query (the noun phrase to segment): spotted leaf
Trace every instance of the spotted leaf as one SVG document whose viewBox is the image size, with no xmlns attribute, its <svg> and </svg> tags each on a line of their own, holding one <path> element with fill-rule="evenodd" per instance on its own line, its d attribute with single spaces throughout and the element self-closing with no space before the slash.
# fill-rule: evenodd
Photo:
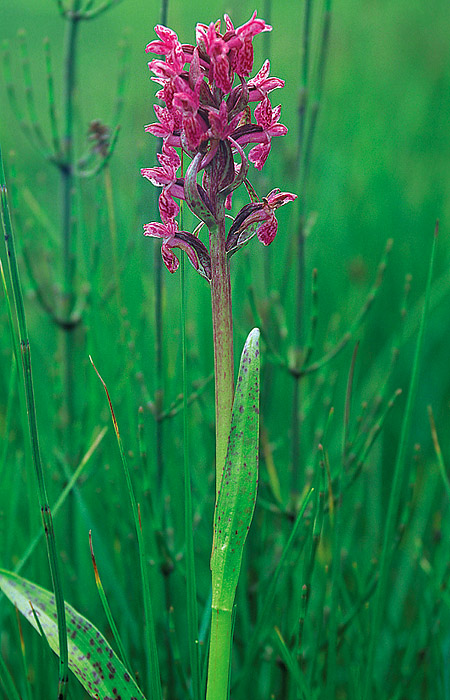
<svg viewBox="0 0 450 700">
<path fill-rule="evenodd" d="M 116 655 L 100 632 L 87 620 L 66 603 L 65 606 L 68 634 L 69 667 L 91 697 L 97 700 L 146 700 L 139 689 L 130 673 Z M 59 650 L 56 608 L 53 594 L 46 590 L 13 573 L 0 569 L 0 589 L 26 618 L 35 629 L 39 632 L 36 616 L 51 648 L 58 655 Z"/>
<path fill-rule="evenodd" d="M 231 428 L 225 465 L 222 475 L 214 516 L 214 539 L 211 560 L 213 598 L 212 608 L 226 610 L 232 609 L 241 566 L 244 545 L 253 515 L 256 500 L 258 471 L 259 420 L 259 371 L 260 367 L 259 346 L 259 329 L 253 329 L 247 339 L 242 353 L 238 378 L 233 405 Z"/>
</svg>

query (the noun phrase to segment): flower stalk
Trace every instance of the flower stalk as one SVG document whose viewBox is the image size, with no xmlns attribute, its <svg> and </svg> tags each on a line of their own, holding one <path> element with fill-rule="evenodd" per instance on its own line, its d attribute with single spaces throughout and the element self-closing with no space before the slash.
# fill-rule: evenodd
<svg viewBox="0 0 450 700">
<path fill-rule="evenodd" d="M 215 391 L 216 443 L 216 497 L 218 492 L 223 467 L 225 460 L 231 423 L 231 415 L 234 392 L 233 335 L 231 288 L 229 261 L 225 249 L 225 214 L 216 228 L 210 229 L 211 268 L 213 272 L 211 278 L 211 295 L 214 353 Z"/>
</svg>

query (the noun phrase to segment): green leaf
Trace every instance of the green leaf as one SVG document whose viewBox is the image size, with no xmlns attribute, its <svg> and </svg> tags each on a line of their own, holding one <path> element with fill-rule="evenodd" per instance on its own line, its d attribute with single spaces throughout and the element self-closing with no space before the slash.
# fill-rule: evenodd
<svg viewBox="0 0 450 700">
<path fill-rule="evenodd" d="M 214 520 L 214 539 L 211 560 L 213 598 L 211 607 L 224 610 L 232 610 L 241 565 L 243 549 L 254 511 L 257 489 L 259 426 L 259 371 L 260 367 L 259 348 L 259 329 L 255 329 L 249 334 L 242 353 L 237 385 L 234 398 L 231 428 L 226 460 L 216 504 Z"/>
<path fill-rule="evenodd" d="M 113 700 L 120 697 L 124 700 L 145 700 L 133 678 L 106 641 L 102 634 L 85 618 L 65 602 L 68 635 L 69 667 L 89 694 L 97 700 Z M 53 594 L 17 575 L 0 568 L 0 588 L 39 633 L 38 626 L 34 614 L 39 618 L 40 625 L 52 650 L 57 654 L 59 653 L 57 618 L 55 600 Z"/>
</svg>

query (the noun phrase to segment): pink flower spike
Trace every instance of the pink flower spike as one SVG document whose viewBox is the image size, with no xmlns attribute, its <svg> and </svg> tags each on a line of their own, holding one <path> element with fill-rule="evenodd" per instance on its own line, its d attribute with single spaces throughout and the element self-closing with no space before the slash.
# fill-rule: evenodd
<svg viewBox="0 0 450 700">
<path fill-rule="evenodd" d="M 172 182 L 173 182 L 172 172 L 164 167 L 155 167 L 151 168 L 141 168 L 141 175 L 150 181 L 153 185 L 158 186 L 164 186 Z"/>
<path fill-rule="evenodd" d="M 161 25 L 156 25 L 155 30 L 161 40 L 150 42 L 146 47 L 145 51 L 167 56 L 166 57 L 166 64 L 171 66 L 172 73 L 179 75 L 183 70 L 184 65 L 186 61 L 181 44 L 176 33 L 172 30 Z M 161 63 L 163 62 L 150 62 L 153 64 Z M 151 67 L 152 71 L 155 68 Z"/>
<path fill-rule="evenodd" d="M 183 119 L 183 134 L 188 151 L 195 151 L 203 140 L 206 138 L 206 129 L 203 120 L 197 115 L 187 114 Z"/>
<path fill-rule="evenodd" d="M 161 167 L 146 168 L 141 169 L 141 174 L 157 186 L 165 186 L 173 184 L 176 182 L 177 177 L 176 173 L 181 164 L 180 158 L 174 148 L 164 143 L 162 149 L 162 153 L 157 155 L 158 159 L 161 164 Z"/>
<path fill-rule="evenodd" d="M 157 155 L 158 159 L 163 166 L 169 166 L 173 167 L 176 172 L 181 165 L 181 161 L 176 149 L 166 143 L 164 143 L 162 147 L 162 153 Z"/>
<path fill-rule="evenodd" d="M 234 61 L 233 66 L 238 76 L 245 77 L 251 74 L 253 66 L 253 50 L 252 37 L 248 36 L 243 38 L 243 42 L 241 47 L 237 51 Z"/>
<path fill-rule="evenodd" d="M 297 195 L 286 192 L 282 192 L 277 188 L 269 193 L 266 198 L 263 198 L 263 209 L 266 214 L 267 218 L 257 229 L 257 236 L 259 241 L 266 246 L 270 244 L 276 236 L 278 224 L 274 211 L 288 202 L 293 201 L 297 198 Z"/>
<path fill-rule="evenodd" d="M 270 209 L 275 210 L 288 202 L 293 201 L 298 197 L 297 195 L 292 193 L 286 192 L 281 192 L 278 187 L 274 189 L 262 200 L 265 201 Z"/>
<path fill-rule="evenodd" d="M 176 233 L 177 229 L 176 221 L 172 220 L 164 224 L 159 222 L 151 222 L 144 225 L 144 235 L 159 238 L 170 238 Z"/>
<path fill-rule="evenodd" d="M 167 108 L 162 107 L 156 104 L 154 106 L 154 110 L 160 123 L 153 123 L 145 126 L 144 130 L 151 133 L 156 136 L 163 138 L 165 138 L 173 133 L 174 127 L 174 118 Z"/>
<path fill-rule="evenodd" d="M 229 60 L 226 55 L 220 55 L 213 62 L 213 76 L 217 86 L 226 94 L 230 92 L 232 88 L 233 80 L 231 73 Z"/>
</svg>

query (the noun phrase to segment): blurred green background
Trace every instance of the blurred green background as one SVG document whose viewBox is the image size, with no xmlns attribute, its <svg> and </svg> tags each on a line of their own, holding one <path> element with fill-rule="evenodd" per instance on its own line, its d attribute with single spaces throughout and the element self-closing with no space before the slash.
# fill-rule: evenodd
<svg viewBox="0 0 450 700">
<path fill-rule="evenodd" d="M 374 282 L 387 239 L 395 240 L 384 279 L 371 311 L 327 371 L 302 383 L 301 479 L 293 490 L 300 494 L 309 480 L 331 404 L 336 412 L 328 436 L 332 475 L 339 466 L 346 383 L 354 341 L 360 340 L 353 393 L 353 425 L 363 402 L 374 402 L 386 381 L 388 394 L 403 389 L 370 459 L 367 480 L 348 505 L 344 543 L 366 573 L 377 552 L 412 364 L 435 221 L 441 221 L 423 368 L 413 419 L 408 460 L 415 464 L 424 487 L 417 534 L 433 553 L 438 539 L 448 537 L 448 503 L 442 500 L 442 483 L 436 467 L 426 407 L 432 405 L 444 456 L 450 454 L 449 414 L 450 410 L 450 248 L 447 235 L 450 212 L 450 13 L 447 1 L 338 0 L 333 3 L 330 44 L 308 186 L 303 202 L 311 224 L 306 245 L 304 328 L 309 328 L 311 271 L 318 270 L 319 319 L 315 360 L 349 328 Z M 155 376 L 154 251 L 159 242 L 142 237 L 142 224 L 158 219 L 152 185 L 139 176 L 139 168 L 155 165 L 155 142 L 142 128 L 152 121 L 155 85 L 149 78 L 145 45 L 154 38 L 153 26 L 160 21 L 161 6 L 156 1 L 126 0 L 93 22 L 81 22 L 76 67 L 75 146 L 78 156 L 86 150 L 88 125 L 94 118 L 112 126 L 121 41 L 130 47 L 120 135 L 110 163 L 121 275 L 122 308 L 118 310 L 111 282 L 113 260 L 102 177 L 77 184 L 76 203 L 78 268 L 75 286 L 86 296 L 83 325 L 76 338 L 74 452 L 79 460 L 109 417 L 102 389 L 87 361 L 90 352 L 111 393 L 125 445 L 130 451 L 138 494 L 147 494 L 155 485 L 155 423 L 152 410 L 158 385 Z M 59 516 L 55 526 L 64 557 L 67 598 L 93 619 L 101 619 L 90 568 L 86 529 L 96 532 L 108 567 L 104 574 L 114 602 L 124 610 L 124 590 L 130 602 L 121 629 L 134 650 L 140 645 L 133 628 L 139 594 L 131 571 L 137 560 L 127 549 L 134 536 L 111 428 L 70 510 Z M 255 73 L 269 51 L 272 74 L 287 80 L 284 89 L 273 92 L 273 104 L 282 103 L 281 122 L 290 128 L 286 138 L 274 140 L 267 166 L 251 180 L 261 196 L 275 187 L 301 194 L 295 164 L 298 136 L 298 106 L 301 81 L 303 2 L 168 2 L 168 23 L 185 43 L 194 43 L 195 22 L 210 22 L 229 12 L 236 26 L 246 21 L 254 9 L 274 26 L 271 36 L 255 37 Z M 18 246 L 31 259 L 36 279 L 49 300 L 58 297 L 62 266 L 58 248 L 60 217 L 58 172 L 34 151 L 10 110 L 3 77 L 0 82 L 0 138 L 14 201 Z M 255 320 L 249 300 L 248 287 L 253 285 L 259 310 L 275 348 L 287 356 L 295 345 L 297 271 L 295 254 L 299 204 L 280 210 L 278 238 L 265 250 L 254 241 L 232 261 L 236 356 Z M 63 461 L 59 332 L 40 305 L 21 256 L 22 283 L 26 297 L 40 435 L 52 503 L 68 479 Z M 3 540 L 1 565 L 12 569 L 39 525 L 39 513 L 26 467 L 20 422 L 15 415 L 5 436 L 11 351 L 6 309 L 2 295 L 0 310 L 0 432 L 9 445 L 2 480 L 1 527 Z M 18 0 L 0 3 L 0 39 L 8 41 L 19 102 L 24 103 L 17 30 L 26 29 L 38 111 L 45 131 L 48 127 L 43 38 L 48 37 L 52 46 L 58 112 L 61 104 L 64 23 L 51 0 Z M 206 599 L 208 590 L 209 527 L 212 515 L 213 387 L 211 381 L 190 410 L 190 452 L 193 470 L 200 593 Z M 262 419 L 281 485 L 283 503 L 290 499 L 292 378 L 268 361 L 263 371 Z M 174 556 L 183 550 L 181 413 L 163 423 L 165 472 L 157 494 Z M 208 286 L 188 267 L 187 278 L 188 381 L 194 388 L 212 373 L 213 364 Z M 169 408 L 180 392 L 179 277 L 163 270 L 164 408 Z M 137 433 L 138 407 L 143 405 L 149 469 L 145 474 L 139 466 Z M 23 574 L 49 586 L 43 548 Z M 311 47 L 313 71 L 324 3 L 313 3 Z M 405 276 L 412 275 L 405 323 L 401 314 Z M 262 497 L 270 500 L 270 482 L 262 455 Z M 405 605 L 413 617 L 428 582 Z M 261 536 L 278 543 L 260 513 Z M 418 559 L 407 557 L 407 591 Z M 392 347 L 400 345 L 400 358 L 390 373 Z M 176 602 L 183 588 L 177 579 L 170 595 Z M 235 195 L 234 212 L 247 201 L 242 193 Z M 264 555 L 256 540 L 252 545 L 263 568 Z M 402 593 L 391 604 L 403 610 Z M 446 560 L 445 550 L 439 550 L 440 571 Z"/>
</svg>

